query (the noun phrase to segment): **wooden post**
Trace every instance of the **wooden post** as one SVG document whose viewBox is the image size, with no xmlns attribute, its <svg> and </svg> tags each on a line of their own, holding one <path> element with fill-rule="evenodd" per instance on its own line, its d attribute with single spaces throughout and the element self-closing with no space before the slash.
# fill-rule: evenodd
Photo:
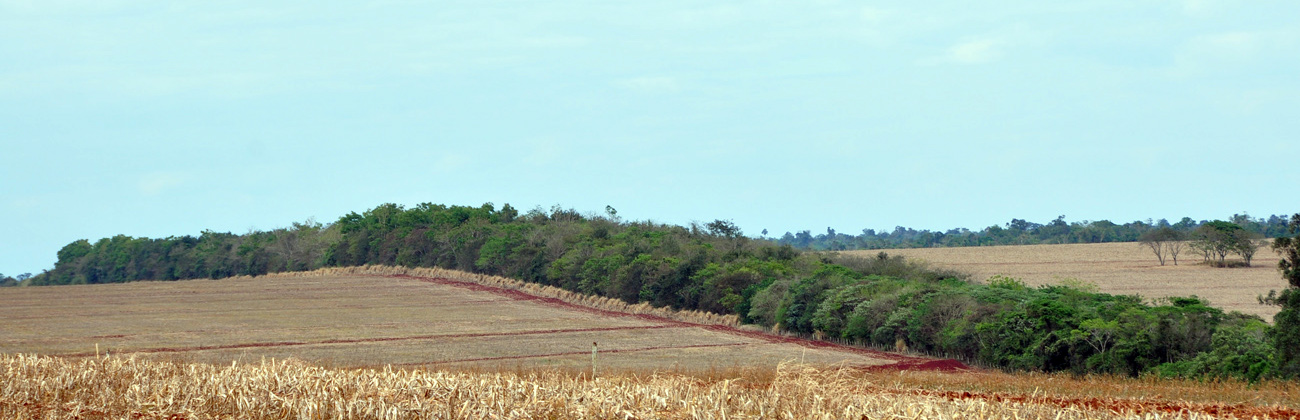
<svg viewBox="0 0 1300 420">
<path fill-rule="evenodd" d="M 596 342 L 593 342 L 592 353 L 592 379 L 594 380 L 596 376 L 597 370 L 597 353 L 598 347 Z"/>
</svg>

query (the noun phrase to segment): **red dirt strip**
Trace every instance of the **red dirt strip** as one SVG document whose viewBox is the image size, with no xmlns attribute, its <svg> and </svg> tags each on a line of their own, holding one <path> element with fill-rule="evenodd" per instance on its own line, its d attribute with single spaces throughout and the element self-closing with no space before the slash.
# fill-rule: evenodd
<svg viewBox="0 0 1300 420">
<path fill-rule="evenodd" d="M 634 326 L 564 329 L 538 330 L 500 333 L 472 333 L 409 336 L 401 337 L 384 337 L 357 339 L 335 339 L 305 342 L 294 341 L 251 343 L 243 343 L 223 345 L 184 347 L 171 347 L 140 349 L 128 349 L 114 350 L 130 353 L 173 353 L 215 350 L 318 345 L 364 343 L 440 339 L 495 337 L 506 336 L 538 335 L 572 333 L 677 328 L 687 327 L 682 325 L 652 325 L 650 326 Z M 94 352 L 86 353 L 58 354 L 51 356 L 66 357 L 82 357 L 95 356 Z"/>
<path fill-rule="evenodd" d="M 533 301 L 565 309 L 598 314 L 613 317 L 630 317 L 648 321 L 674 325 L 693 327 L 756 339 L 772 343 L 783 343 L 800 345 L 809 348 L 826 349 L 863 355 L 873 358 L 893 361 L 897 363 L 871 367 L 877 370 L 923 370 L 946 371 L 973 370 L 959 361 L 950 359 L 931 359 L 884 352 L 870 349 L 828 342 L 779 335 L 721 325 L 700 324 L 674 320 L 664 317 L 645 314 L 633 314 L 588 307 L 566 302 L 560 299 L 537 296 L 517 290 L 488 286 L 470 282 L 443 278 L 435 278 L 404 275 L 389 275 L 384 277 L 409 279 L 491 293 L 517 300 Z"/>
</svg>

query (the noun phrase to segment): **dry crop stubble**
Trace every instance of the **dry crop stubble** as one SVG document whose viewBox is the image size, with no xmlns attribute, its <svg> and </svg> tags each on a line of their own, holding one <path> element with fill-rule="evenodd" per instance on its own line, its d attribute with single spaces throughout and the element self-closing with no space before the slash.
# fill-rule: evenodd
<svg viewBox="0 0 1300 420">
<path fill-rule="evenodd" d="M 924 261 L 936 267 L 952 268 L 971 273 L 975 280 L 984 280 L 997 274 L 1017 278 L 1032 286 L 1060 283 L 1071 279 L 1096 284 L 1101 292 L 1126 295 L 1136 294 L 1150 299 L 1195 295 L 1209 300 L 1212 305 L 1225 310 L 1257 315 L 1270 322 L 1280 308 L 1258 304 L 1257 296 L 1287 287 L 1276 269 L 1279 256 L 1267 248 L 1260 249 L 1249 268 L 1215 268 L 1200 264 L 1202 258 L 1185 249 L 1180 256 L 1178 266 L 1169 263 L 1162 267 L 1149 249 L 1136 243 L 1103 243 L 1099 244 L 1075 244 L 929 248 L 844 251 L 848 254 L 872 258 L 880 252 Z"/>
<path fill-rule="evenodd" d="M 327 369 L 289 360 L 227 365 L 187 364 L 119 356 L 75 359 L 1 355 L 0 417 L 11 419 L 64 418 L 322 418 L 429 419 L 462 418 L 519 418 L 722 419 L 775 418 L 788 419 L 891 418 L 1148 419 L 1295 418 L 1300 412 L 1284 407 L 1186 403 L 1173 400 L 1079 399 L 971 392 L 945 392 L 916 388 L 849 369 L 827 369 L 785 364 L 767 376 L 767 383 L 737 378 L 705 378 L 675 374 L 639 374 L 617 373 L 593 379 L 556 370 L 521 372 L 460 372 L 395 369 Z"/>
</svg>

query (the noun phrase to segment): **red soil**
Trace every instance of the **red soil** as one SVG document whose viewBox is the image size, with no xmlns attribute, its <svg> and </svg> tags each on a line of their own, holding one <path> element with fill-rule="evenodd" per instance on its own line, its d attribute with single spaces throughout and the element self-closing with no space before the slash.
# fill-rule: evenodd
<svg viewBox="0 0 1300 420">
<path fill-rule="evenodd" d="M 912 358 L 907 360 L 901 360 L 893 364 L 867 367 L 863 370 L 874 371 L 890 370 L 911 371 L 930 371 L 951 372 L 968 371 L 973 370 L 959 361 L 951 359 L 926 359 Z"/>
</svg>

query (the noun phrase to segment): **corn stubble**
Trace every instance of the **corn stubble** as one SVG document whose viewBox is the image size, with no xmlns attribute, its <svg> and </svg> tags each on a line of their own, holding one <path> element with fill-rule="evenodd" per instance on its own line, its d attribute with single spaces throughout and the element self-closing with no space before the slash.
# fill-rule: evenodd
<svg viewBox="0 0 1300 420">
<path fill-rule="evenodd" d="M 750 383 L 743 379 L 706 380 L 677 374 L 616 374 L 595 379 L 558 371 L 508 372 L 456 372 L 388 369 L 368 370 L 327 369 L 294 361 L 265 361 L 257 364 L 220 366 L 149 360 L 127 356 L 73 359 L 17 355 L 0 356 L 0 419 L 120 418 L 187 419 L 228 418 L 267 419 L 416 419 L 474 418 L 531 419 L 574 418 L 638 419 L 735 419 L 758 418 L 808 419 L 871 418 L 978 419 L 991 418 L 1052 419 L 1163 418 L 1212 418 L 1204 413 L 1141 413 L 1088 410 L 1072 407 L 925 396 L 877 383 L 844 369 L 822 369 L 792 365 L 779 366 L 768 382 Z"/>
</svg>

